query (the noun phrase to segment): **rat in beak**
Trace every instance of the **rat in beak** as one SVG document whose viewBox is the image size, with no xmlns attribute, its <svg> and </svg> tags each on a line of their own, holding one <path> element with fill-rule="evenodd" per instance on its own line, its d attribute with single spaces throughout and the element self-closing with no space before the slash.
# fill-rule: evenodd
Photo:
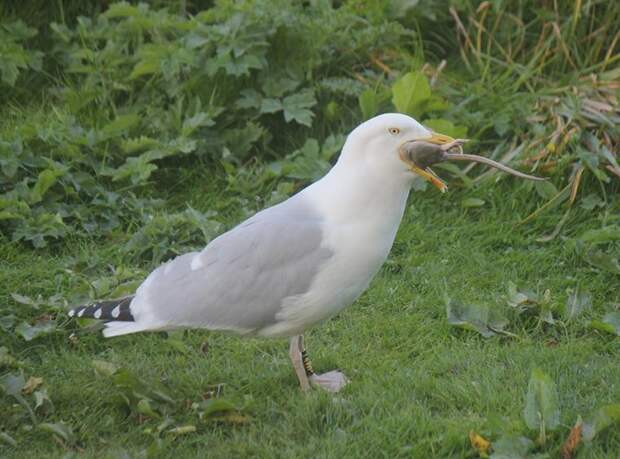
<svg viewBox="0 0 620 459">
<path fill-rule="evenodd" d="M 492 167 L 520 178 L 539 181 L 548 180 L 545 178 L 537 177 L 517 171 L 505 165 L 481 156 L 462 153 L 462 145 L 468 140 L 462 139 L 450 139 L 446 138 L 446 141 L 440 143 L 431 141 L 417 140 L 405 142 L 400 148 L 399 152 L 402 160 L 408 164 L 413 172 L 421 176 L 432 183 L 444 193 L 447 189 L 447 185 L 440 179 L 436 175 L 430 168 L 431 165 L 447 161 L 465 161 L 481 163 Z"/>
</svg>

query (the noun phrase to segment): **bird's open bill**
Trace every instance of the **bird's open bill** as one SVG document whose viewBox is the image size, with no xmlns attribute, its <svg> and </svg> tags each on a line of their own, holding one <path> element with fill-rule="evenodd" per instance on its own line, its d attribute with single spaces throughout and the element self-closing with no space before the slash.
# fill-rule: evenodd
<svg viewBox="0 0 620 459">
<path fill-rule="evenodd" d="M 431 137 L 425 139 L 405 142 L 400 149 L 400 153 L 401 159 L 407 163 L 413 172 L 429 181 L 444 193 L 447 189 L 447 185 L 429 168 L 434 164 L 446 161 L 464 161 L 475 162 L 487 165 L 520 178 L 541 181 L 547 179 L 526 174 L 515 170 L 505 165 L 481 156 L 463 153 L 462 146 L 467 140 L 463 139 L 456 139 L 441 134 L 433 133 Z M 456 149 L 457 153 L 449 152 Z"/>
</svg>

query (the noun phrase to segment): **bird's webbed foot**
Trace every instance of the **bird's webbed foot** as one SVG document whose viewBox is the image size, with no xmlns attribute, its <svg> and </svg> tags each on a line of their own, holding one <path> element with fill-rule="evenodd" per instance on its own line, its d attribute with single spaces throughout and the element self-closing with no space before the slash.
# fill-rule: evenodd
<svg viewBox="0 0 620 459">
<path fill-rule="evenodd" d="M 319 387 L 329 392 L 338 392 L 346 385 L 350 382 L 346 376 L 342 372 L 337 370 L 333 370 L 322 374 L 313 374 L 309 376 L 309 380 L 312 385 Z"/>
</svg>

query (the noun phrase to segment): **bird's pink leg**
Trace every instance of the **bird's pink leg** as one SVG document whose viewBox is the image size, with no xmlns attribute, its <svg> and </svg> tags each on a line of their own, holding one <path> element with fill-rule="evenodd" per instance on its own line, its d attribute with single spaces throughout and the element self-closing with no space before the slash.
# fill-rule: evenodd
<svg viewBox="0 0 620 459">
<path fill-rule="evenodd" d="M 317 386 L 330 392 L 337 392 L 343 388 L 349 381 L 343 373 L 336 370 L 321 374 L 314 373 L 310 360 L 305 350 L 303 336 L 299 335 L 292 338 L 291 341 L 289 354 L 301 386 L 302 391 L 307 392 L 310 388 L 310 384 Z"/>
<path fill-rule="evenodd" d="M 300 387 L 303 392 L 310 390 L 310 385 L 307 372 L 304 364 L 302 355 L 303 345 L 303 335 L 292 336 L 290 342 L 289 355 L 300 384 Z"/>
</svg>

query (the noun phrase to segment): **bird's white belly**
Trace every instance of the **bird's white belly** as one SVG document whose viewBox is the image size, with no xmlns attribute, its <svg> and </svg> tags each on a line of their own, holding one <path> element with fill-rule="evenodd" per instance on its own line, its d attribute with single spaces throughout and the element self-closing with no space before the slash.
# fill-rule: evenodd
<svg viewBox="0 0 620 459">
<path fill-rule="evenodd" d="M 282 310 L 276 315 L 277 322 L 258 331 L 260 336 L 289 336 L 302 333 L 307 328 L 332 316 L 355 301 L 365 290 L 385 260 L 391 248 L 397 227 L 386 232 L 384 228 L 360 228 L 356 224 L 336 227 L 326 235 L 326 245 L 334 249 L 334 255 L 322 268 L 307 293 L 285 299 Z M 384 230 L 383 234 L 377 235 L 376 230 Z"/>
</svg>

